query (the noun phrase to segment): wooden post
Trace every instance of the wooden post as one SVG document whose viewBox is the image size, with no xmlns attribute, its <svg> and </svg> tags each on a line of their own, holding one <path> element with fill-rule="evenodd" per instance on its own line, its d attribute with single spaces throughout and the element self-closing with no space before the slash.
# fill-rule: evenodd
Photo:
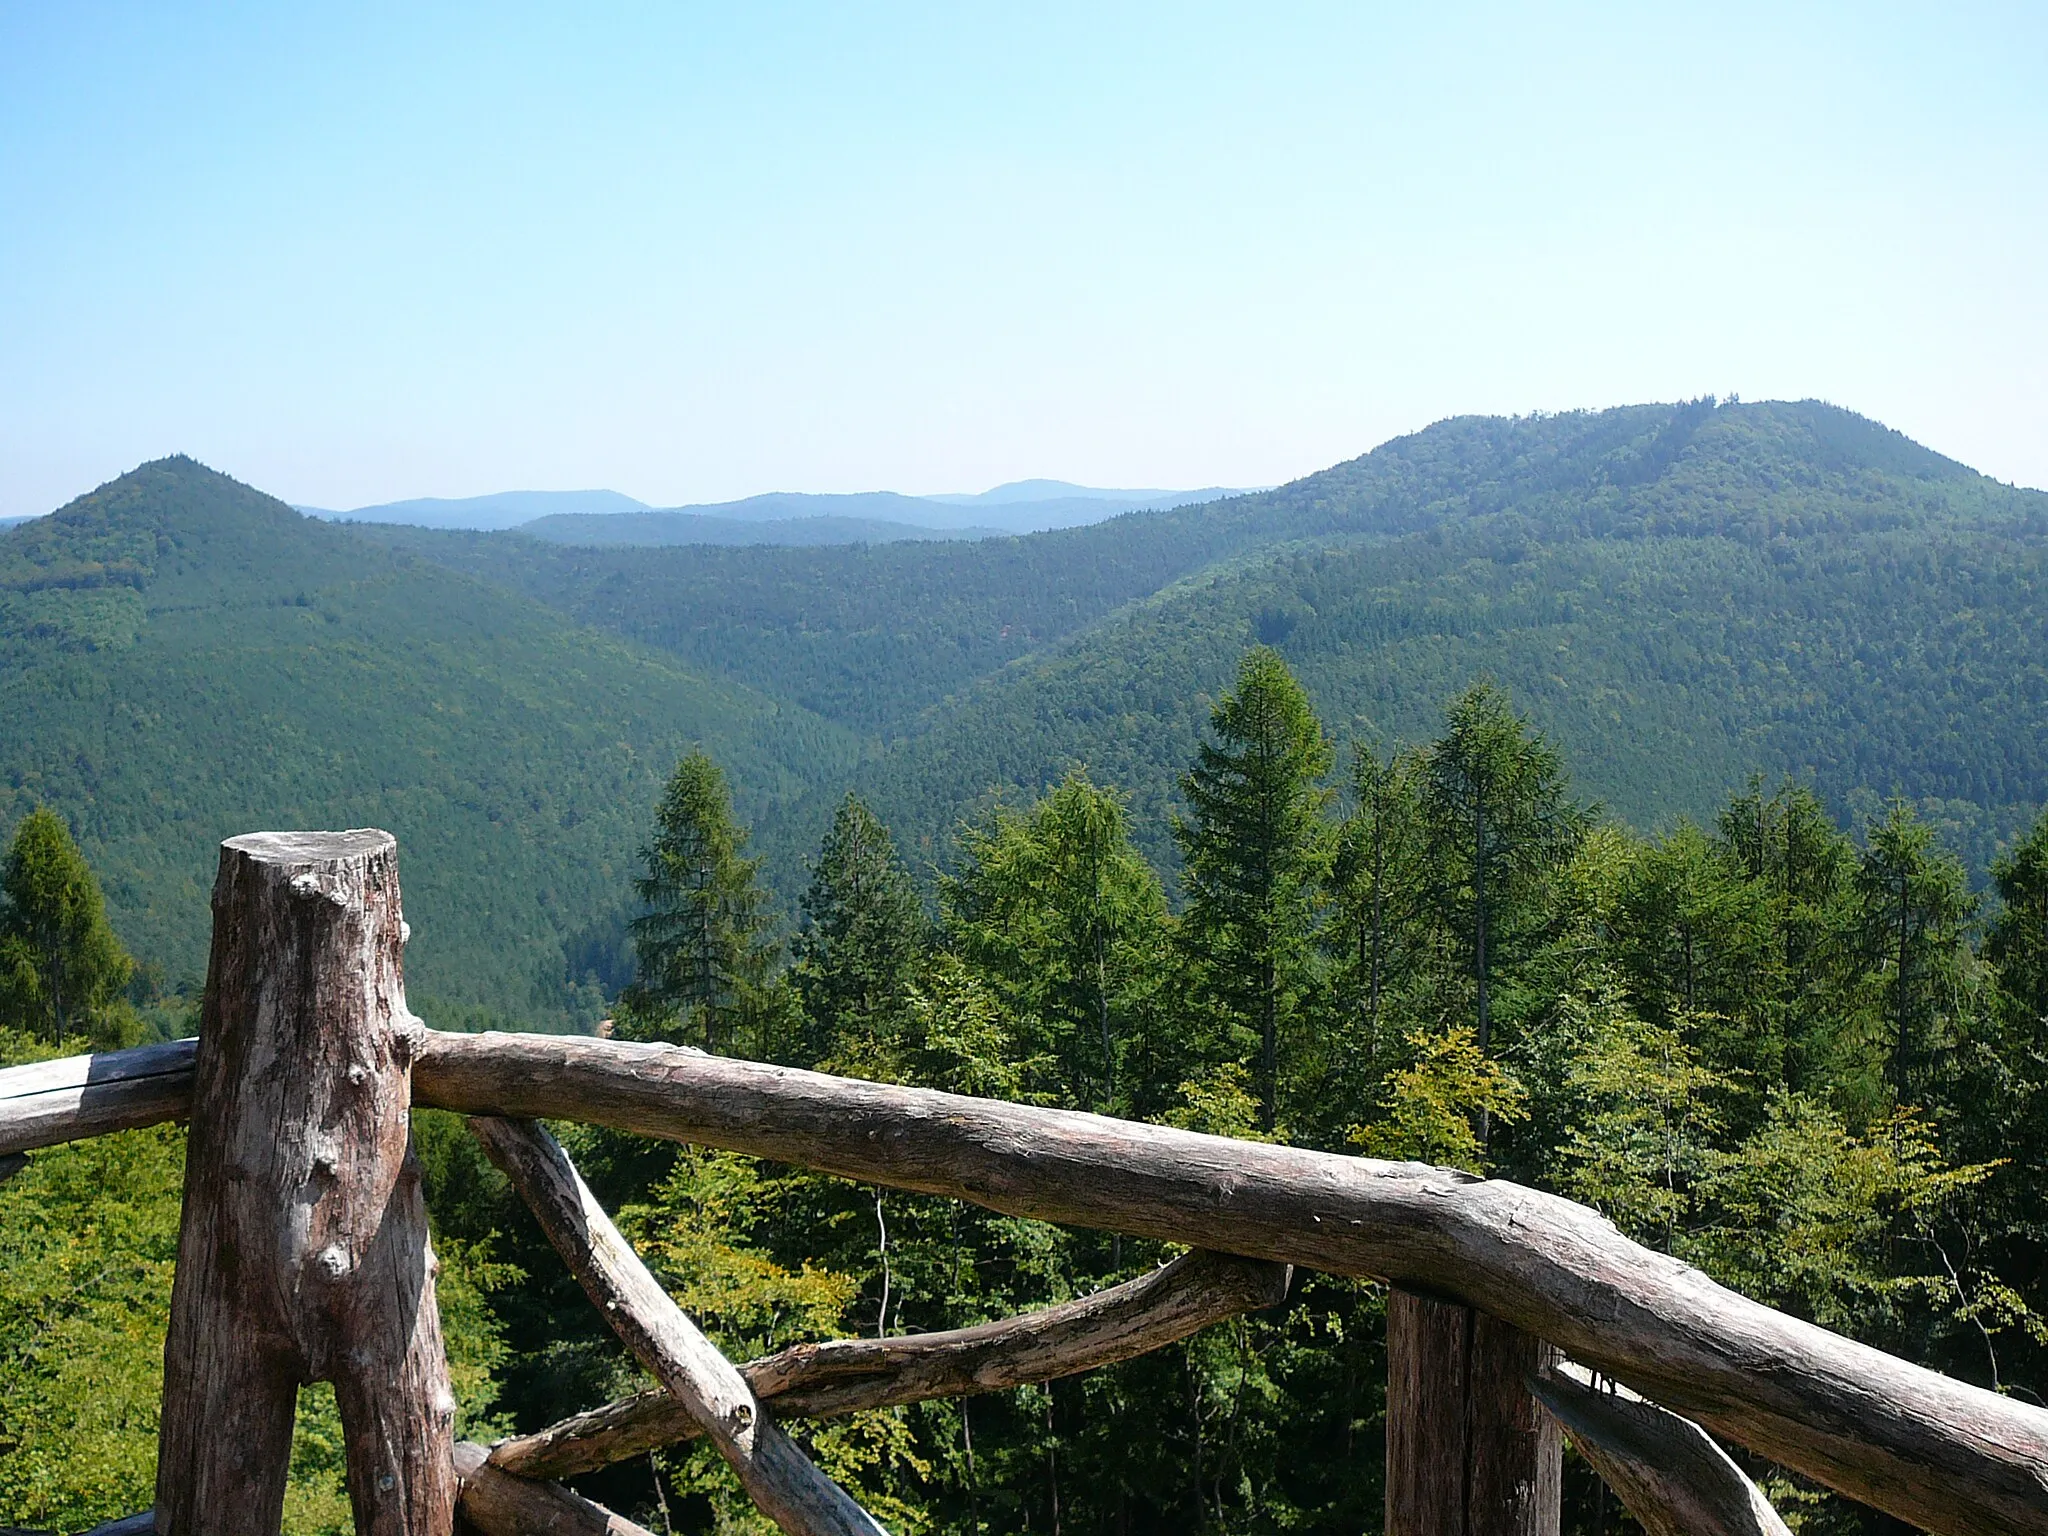
<svg viewBox="0 0 2048 1536">
<path fill-rule="evenodd" d="M 1539 1409 L 1526 1384 L 1550 1353 L 1540 1341 L 1470 1308 L 1394 1289 L 1389 1293 L 1386 1494 L 1386 1536 L 1558 1536 L 1561 1522 L 1562 1438 L 1555 1420 Z"/>
<path fill-rule="evenodd" d="M 402 917 L 393 837 L 368 831 L 252 834 L 224 843 L 214 895 L 214 934 L 197 1057 L 179 1252 L 167 1342 L 155 1525 L 162 1536 L 278 1536 L 298 1387 L 311 1380 L 333 1380 L 344 1428 L 349 1489 L 358 1536 L 450 1536 L 456 1492 L 452 1431 L 454 1408 L 436 1310 L 433 1259 L 409 1128 L 412 1025 L 401 982 Z"/>
</svg>

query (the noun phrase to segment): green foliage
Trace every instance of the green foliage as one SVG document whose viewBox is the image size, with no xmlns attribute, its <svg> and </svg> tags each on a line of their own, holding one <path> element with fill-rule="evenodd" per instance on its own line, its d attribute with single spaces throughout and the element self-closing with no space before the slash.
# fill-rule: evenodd
<svg viewBox="0 0 2048 1536">
<path fill-rule="evenodd" d="M 1181 782 L 1191 812 L 1174 827 L 1185 862 L 1185 944 L 1231 1049 L 1246 1035 L 1256 1045 L 1261 1127 L 1273 1130 L 1280 1105 L 1280 1037 L 1299 1028 L 1301 1007 L 1309 995 L 1315 912 L 1329 850 L 1323 813 L 1330 797 L 1320 784 L 1334 757 L 1307 696 L 1276 651 L 1258 646 L 1241 661 L 1235 689 L 1217 702 L 1209 721 L 1215 740 L 1199 746 L 1196 765 Z"/>
<path fill-rule="evenodd" d="M 2042 815 L 2025 838 L 1992 866 L 1992 878 L 2001 906 L 1986 935 L 1985 955 L 1996 968 L 2002 987 L 2029 1038 L 2048 1043 L 2048 814 Z"/>
<path fill-rule="evenodd" d="M 800 1054 L 812 1061 L 838 1059 L 838 1042 L 887 1038 L 900 1032 L 893 1022 L 904 1012 L 926 941 L 926 926 L 918 895 L 887 830 L 857 796 L 850 794 L 842 802 L 820 850 L 803 903 L 792 974 L 808 1028 Z"/>
<path fill-rule="evenodd" d="M 962 834 L 958 872 L 941 882 L 948 938 L 975 973 L 986 979 L 1017 1034 L 1015 1049 L 1023 1059 L 1044 1060 L 1051 1071 L 1028 1089 L 1058 1103 L 1110 1113 L 1144 1113 L 1153 1098 L 1169 932 L 1165 896 L 1156 875 L 1130 843 L 1122 805 L 1077 769 L 1027 814 L 1001 809 Z"/>
<path fill-rule="evenodd" d="M 0 873 L 0 1026 L 24 1029 L 62 1047 L 67 1034 L 84 1035 L 102 1049 L 133 1043 L 140 1029 L 122 996 L 135 968 L 107 922 L 100 887 L 59 816 L 40 806 L 18 824 Z"/>
<path fill-rule="evenodd" d="M 780 1010 L 771 977 L 776 955 L 756 861 L 742 856 L 748 834 L 734 821 L 729 789 L 722 772 L 701 749 L 686 755 L 673 772 L 656 812 L 654 840 L 642 850 L 643 871 L 633 885 L 644 910 L 631 924 L 639 973 L 620 1001 L 634 1038 L 683 1039 L 715 1051 L 747 1042 L 759 1056 L 771 1057 L 773 1026 Z"/>
<path fill-rule="evenodd" d="M 1407 1037 L 1408 1061 L 1387 1073 L 1383 1090 L 1385 1102 L 1377 1119 L 1353 1129 L 1350 1139 L 1364 1155 L 1387 1159 L 1424 1161 L 1482 1173 L 1486 1148 L 1474 1127 L 1489 1121 L 1507 1124 L 1524 1117 L 1524 1093 L 1519 1084 L 1478 1048 L 1473 1030 L 1459 1024 L 1437 1034 L 1418 1031 Z"/>
</svg>

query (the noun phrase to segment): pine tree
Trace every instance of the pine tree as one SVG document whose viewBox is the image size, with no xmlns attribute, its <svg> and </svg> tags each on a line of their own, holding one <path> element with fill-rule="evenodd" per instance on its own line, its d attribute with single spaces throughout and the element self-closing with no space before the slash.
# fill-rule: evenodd
<svg viewBox="0 0 2048 1536">
<path fill-rule="evenodd" d="M 41 806 L 19 823 L 0 874 L 0 1015 L 0 1020 L 29 1030 L 61 1046 L 69 1034 L 89 1034 L 106 1043 L 120 1043 L 123 992 L 135 968 L 108 924 L 101 889 L 60 816 Z"/>
<path fill-rule="evenodd" d="M 1184 930 L 1222 1014 L 1255 1040 L 1261 1129 L 1271 1133 L 1277 1121 L 1280 1086 L 1280 1040 L 1313 982 L 1316 897 L 1325 872 L 1328 842 L 1323 815 L 1330 794 L 1319 785 L 1334 757 L 1306 693 L 1275 650 L 1259 646 L 1243 657 L 1235 686 L 1213 708 L 1209 724 L 1216 741 L 1201 746 L 1196 767 L 1180 781 L 1192 814 L 1174 825 L 1184 858 L 1188 905 Z"/>
<path fill-rule="evenodd" d="M 1483 1056 L 1492 1051 L 1496 984 L 1503 967 L 1541 926 L 1547 913 L 1546 888 L 1584 833 L 1585 814 L 1569 797 L 1560 754 L 1513 711 L 1506 694 L 1484 680 L 1469 689 L 1448 709 L 1446 734 L 1426 751 L 1423 774 L 1423 807 L 1429 834 L 1435 900 L 1461 948 L 1474 990 L 1474 1043 Z M 1480 1137 L 1485 1143 L 1488 1116 L 1481 1110 Z"/>
<path fill-rule="evenodd" d="M 633 884 L 645 911 L 631 923 L 639 975 L 620 1000 L 630 1032 L 652 1038 L 682 1038 L 714 1051 L 729 1048 L 751 1029 L 759 1052 L 769 1054 L 776 999 L 769 995 L 776 950 L 768 935 L 770 919 L 758 880 L 759 861 L 743 856 L 748 833 L 735 822 L 725 775 L 705 753 L 695 750 L 681 761 L 668 782 L 656 816 L 655 836 L 641 852 L 644 872 Z"/>
<path fill-rule="evenodd" d="M 925 943 L 925 918 L 909 872 L 899 859 L 889 832 L 859 797 L 849 792 L 841 804 L 823 842 L 802 907 L 793 977 L 808 1026 L 801 1064 L 810 1066 L 841 1057 L 843 1045 L 875 1045 L 892 1036 L 903 1017 Z"/>
</svg>

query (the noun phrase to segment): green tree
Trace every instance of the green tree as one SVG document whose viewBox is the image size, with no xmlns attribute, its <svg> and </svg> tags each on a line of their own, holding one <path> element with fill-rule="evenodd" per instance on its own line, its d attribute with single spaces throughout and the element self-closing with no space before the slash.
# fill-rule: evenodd
<svg viewBox="0 0 2048 1536">
<path fill-rule="evenodd" d="M 1145 1113 L 1158 1109 L 1163 1065 L 1150 1059 L 1157 1032 L 1149 1027 L 1156 1007 L 1169 928 L 1161 881 L 1130 842 L 1124 809 L 1113 792 L 1096 787 L 1079 768 L 1027 813 L 999 810 L 982 826 L 964 829 L 962 869 L 941 884 L 950 936 L 964 959 L 989 981 L 1025 1031 L 1019 1048 L 1058 1061 L 1064 1100 L 1107 1113 Z"/>
<path fill-rule="evenodd" d="M 126 1014 L 122 994 L 135 969 L 109 925 L 101 889 L 59 815 L 40 806 L 19 823 L 0 871 L 0 1011 L 0 1019 L 61 1046 L 68 1034 L 87 1034 L 103 1044 L 120 1044 Z"/>
<path fill-rule="evenodd" d="M 843 800 L 821 846 L 801 908 L 802 916 L 792 974 L 808 1027 L 801 1061 L 806 1067 L 836 1058 L 841 1041 L 870 1041 L 892 1034 L 901 1023 L 925 945 L 926 924 L 917 892 L 886 828 L 858 796 L 850 793 Z"/>
<path fill-rule="evenodd" d="M 2048 1029 L 2048 814 L 2043 814 L 2023 840 L 1993 864 L 1991 873 L 2001 906 L 1985 937 L 1985 955 L 1997 969 L 2001 989 L 2025 1022 L 2025 1038 L 2038 1041 Z"/>
<path fill-rule="evenodd" d="M 1887 1072 L 1894 1105 L 1905 1106 L 1923 1085 L 1924 1073 L 1955 1020 L 1964 978 L 1965 928 L 1976 908 L 1961 863 L 1939 846 L 1934 831 L 1903 800 L 1894 800 L 1867 832 L 1867 845 L 1855 875 L 1861 932 L 1873 979 L 1882 986 L 1881 1012 L 1888 1026 Z"/>
<path fill-rule="evenodd" d="M 1475 1044 L 1482 1056 L 1492 1051 L 1496 982 L 1504 964 L 1543 925 L 1549 884 L 1583 834 L 1587 816 L 1569 797 L 1561 755 L 1514 712 L 1504 692 L 1484 680 L 1472 686 L 1448 708 L 1445 735 L 1429 747 L 1424 759 L 1422 800 L 1432 856 L 1435 899 L 1465 957 L 1474 990 Z M 1480 1109 L 1480 1136 L 1485 1141 L 1487 1115 Z"/>
<path fill-rule="evenodd" d="M 759 861 L 743 856 L 748 835 L 735 819 L 724 773 L 704 752 L 694 750 L 677 765 L 657 810 L 654 838 L 641 852 L 644 872 L 633 884 L 645 911 L 631 923 L 639 975 L 620 1000 L 630 1031 L 657 1039 L 676 1033 L 715 1052 L 731 1046 L 751 1028 L 760 1054 L 772 1054 L 771 1024 L 778 1010 L 772 991 L 777 948 L 768 936 L 770 917 L 759 881 Z"/>
<path fill-rule="evenodd" d="M 1419 791 L 1420 764 L 1415 757 L 1391 753 L 1383 758 L 1363 743 L 1356 745 L 1352 778 L 1354 808 L 1338 829 L 1331 884 L 1334 911 L 1326 937 L 1336 963 L 1338 1004 L 1367 1062 L 1377 1054 L 1387 996 L 1407 980 L 1427 941 L 1427 930 L 1422 918 L 1427 879 L 1426 842 Z"/>
<path fill-rule="evenodd" d="M 1279 1040 L 1313 985 L 1315 906 L 1328 855 L 1324 810 L 1330 796 L 1320 783 L 1334 757 L 1306 693 L 1275 650 L 1259 646 L 1242 658 L 1235 687 L 1214 706 L 1209 723 L 1215 740 L 1201 745 L 1196 766 L 1180 781 L 1191 815 L 1175 821 L 1174 834 L 1183 854 L 1188 901 L 1184 931 L 1221 1012 L 1256 1041 L 1261 1129 L 1271 1132 L 1276 1124 L 1280 1086 Z"/>
</svg>

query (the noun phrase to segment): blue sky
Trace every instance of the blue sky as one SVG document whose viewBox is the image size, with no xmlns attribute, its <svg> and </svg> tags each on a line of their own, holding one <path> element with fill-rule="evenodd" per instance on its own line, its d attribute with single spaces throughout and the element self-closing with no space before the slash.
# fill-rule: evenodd
<svg viewBox="0 0 2048 1536">
<path fill-rule="evenodd" d="M 146 458 L 181 450 L 291 500 L 341 507 L 404 496 L 607 485 L 659 504 L 790 490 L 962 490 L 1032 474 L 1137 486 L 1286 480 L 1449 414 L 1560 409 L 1701 394 L 1828 397 L 2006 479 L 2048 483 L 2048 6 L 782 6 L 120 6 L 0 0 L 0 514 L 43 511 Z"/>
</svg>

